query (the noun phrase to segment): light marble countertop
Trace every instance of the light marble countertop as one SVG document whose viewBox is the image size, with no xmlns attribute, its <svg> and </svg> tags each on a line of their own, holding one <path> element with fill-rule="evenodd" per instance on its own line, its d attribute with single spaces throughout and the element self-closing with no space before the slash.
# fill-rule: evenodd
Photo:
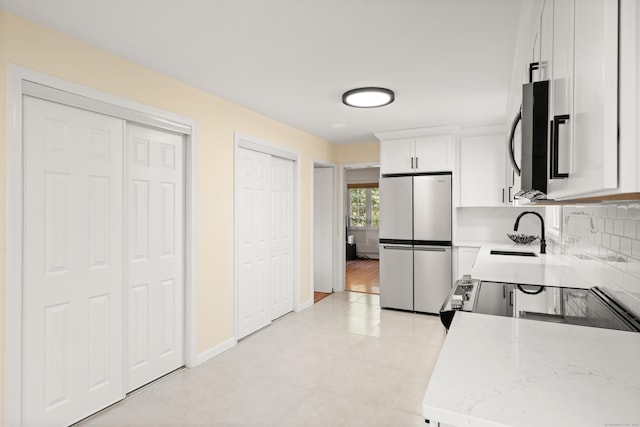
<svg viewBox="0 0 640 427">
<path fill-rule="evenodd" d="M 582 288 L 590 288 L 596 285 L 595 278 L 583 273 L 570 256 L 566 255 L 549 253 L 540 255 L 539 245 L 483 245 L 479 252 L 471 272 L 472 278 L 487 281 L 552 286 Z M 534 257 L 499 255 L 490 255 L 492 249 L 535 252 L 538 256 Z"/>
<path fill-rule="evenodd" d="M 453 321 L 423 400 L 423 416 L 434 424 L 439 423 L 456 426 L 516 426 L 520 427 L 561 426 L 599 426 L 640 426 L 640 333 L 629 332 L 461 312 L 457 312 Z"/>
</svg>

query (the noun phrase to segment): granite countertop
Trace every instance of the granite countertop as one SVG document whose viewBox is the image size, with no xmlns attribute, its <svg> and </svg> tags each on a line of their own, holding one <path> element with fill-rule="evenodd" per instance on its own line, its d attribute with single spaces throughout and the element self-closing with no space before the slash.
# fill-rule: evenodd
<svg viewBox="0 0 640 427">
<path fill-rule="evenodd" d="M 457 312 L 436 365 L 423 401 L 423 416 L 430 421 L 456 426 L 517 426 L 521 427 L 558 426 L 640 426 L 640 333 L 629 332 L 461 312 Z"/>
<path fill-rule="evenodd" d="M 570 256 L 566 255 L 549 253 L 540 255 L 539 245 L 486 245 L 481 247 L 472 270 L 471 274 L 474 279 L 497 282 L 580 288 L 590 288 L 597 285 L 593 277 L 583 273 Z M 533 252 L 539 256 L 533 257 L 498 255 L 490 255 L 492 249 Z"/>
</svg>

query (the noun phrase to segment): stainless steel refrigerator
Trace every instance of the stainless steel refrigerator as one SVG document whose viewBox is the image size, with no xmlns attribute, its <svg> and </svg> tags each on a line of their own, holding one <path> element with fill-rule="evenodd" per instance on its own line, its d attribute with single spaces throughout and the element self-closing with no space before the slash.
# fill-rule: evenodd
<svg viewBox="0 0 640 427">
<path fill-rule="evenodd" d="M 380 182 L 380 303 L 383 308 L 391 308 L 436 314 L 449 293 L 452 285 L 451 198 L 451 174 L 397 175 L 383 175 Z"/>
</svg>

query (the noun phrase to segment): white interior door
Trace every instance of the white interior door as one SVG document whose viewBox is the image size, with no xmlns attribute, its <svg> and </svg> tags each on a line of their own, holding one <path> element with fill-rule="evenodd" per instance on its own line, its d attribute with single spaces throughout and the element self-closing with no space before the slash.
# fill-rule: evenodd
<svg viewBox="0 0 640 427">
<path fill-rule="evenodd" d="M 183 136 L 128 123 L 126 132 L 127 196 L 127 288 L 128 324 L 127 393 L 183 365 L 183 308 L 184 294 L 183 277 L 184 183 Z"/>
<path fill-rule="evenodd" d="M 314 290 L 317 292 L 332 293 L 333 289 L 333 266 L 334 252 L 332 248 L 333 224 L 333 169 L 325 167 L 316 167 L 314 170 L 314 234 L 313 238 L 314 244 Z"/>
<path fill-rule="evenodd" d="M 25 151 L 24 202 L 24 322 L 24 352 L 25 358 L 23 419 L 25 425 L 69 425 L 123 398 L 122 363 L 122 155 L 123 121 L 118 119 L 29 97 L 24 97 L 24 147 Z"/>
<path fill-rule="evenodd" d="M 236 220 L 238 224 L 238 287 L 237 291 L 238 317 L 238 339 L 243 337 L 269 324 L 272 319 L 270 306 L 271 296 L 270 228 L 271 224 L 271 155 L 240 148 L 237 150 L 236 169 L 236 193 L 237 205 Z"/>
<path fill-rule="evenodd" d="M 271 270 L 271 320 L 279 317 L 293 310 L 293 207 L 293 161 L 275 157 L 271 157 L 271 207 L 270 248 Z"/>
</svg>

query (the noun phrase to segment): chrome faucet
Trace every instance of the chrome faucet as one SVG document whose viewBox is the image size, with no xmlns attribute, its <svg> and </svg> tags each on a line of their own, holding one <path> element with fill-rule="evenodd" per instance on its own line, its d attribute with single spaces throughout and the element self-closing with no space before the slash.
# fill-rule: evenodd
<svg viewBox="0 0 640 427">
<path fill-rule="evenodd" d="M 519 224 L 520 220 L 523 216 L 528 214 L 532 214 L 536 216 L 540 219 L 541 225 L 540 249 L 541 254 L 546 254 L 545 226 L 544 225 L 544 220 L 542 216 L 538 213 L 533 211 L 525 211 L 520 214 L 517 218 L 515 222 L 513 230 L 518 231 Z"/>
</svg>

